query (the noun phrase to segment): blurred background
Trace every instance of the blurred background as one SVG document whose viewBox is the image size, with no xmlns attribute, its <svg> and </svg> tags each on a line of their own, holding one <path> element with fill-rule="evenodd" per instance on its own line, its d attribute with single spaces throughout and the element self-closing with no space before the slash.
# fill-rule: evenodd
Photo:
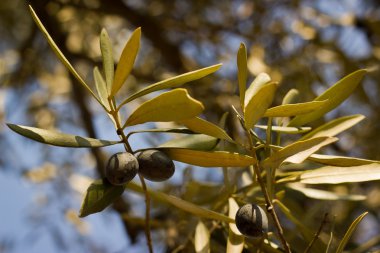
<svg viewBox="0 0 380 253">
<path fill-rule="evenodd" d="M 120 99 L 140 88 L 171 76 L 222 62 L 221 71 L 186 86 L 194 97 L 206 105 L 205 118 L 216 123 L 223 113 L 231 110 L 230 104 L 239 105 L 237 94 L 236 54 L 241 42 L 247 45 L 250 80 L 261 72 L 266 72 L 280 84 L 275 104 L 279 104 L 288 90 L 294 87 L 300 91 L 300 101 L 309 101 L 345 75 L 360 68 L 378 67 L 380 58 L 380 2 L 375 0 L 316 0 L 281 1 L 215 0 L 191 1 L 127 0 L 123 1 L 77 0 L 36 1 L 2 0 L 0 4 L 0 197 L 0 252 L 146 252 L 143 224 L 144 200 L 138 195 L 128 192 L 105 212 L 82 219 L 77 217 L 82 195 L 81 182 L 87 177 L 98 178 L 109 156 L 123 147 L 113 147 L 98 149 L 69 149 L 47 146 L 28 140 L 13 133 L 5 126 L 5 122 L 59 130 L 84 136 L 118 140 L 112 124 L 102 110 L 72 77 L 56 57 L 32 19 L 27 5 L 31 4 L 43 23 L 62 51 L 83 77 L 92 85 L 92 67 L 101 65 L 98 34 L 103 26 L 107 30 L 113 42 L 116 63 L 130 33 L 138 27 L 142 27 L 142 43 L 134 69 L 121 92 Z M 355 93 L 340 107 L 327 115 L 325 120 L 340 116 L 360 113 L 366 116 L 365 120 L 339 137 L 340 141 L 330 149 L 329 153 L 380 160 L 380 85 L 380 72 L 376 71 L 367 75 Z M 316 230 L 323 216 L 319 211 L 329 206 L 329 212 L 336 214 L 336 231 L 341 235 L 353 219 L 365 210 L 370 211 L 349 246 L 353 248 L 371 240 L 367 250 L 380 245 L 380 185 L 376 182 L 336 187 L 335 191 L 354 191 L 368 196 L 366 201 L 358 202 L 305 202 L 301 195 L 291 204 L 305 215 L 315 215 L 316 219 L 309 219 L 311 230 Z M 195 224 L 187 215 L 164 205 L 156 205 L 153 211 L 153 236 L 156 252 L 192 252 L 192 235 Z M 167 183 L 151 185 L 177 195 L 187 193 L 184 181 L 193 186 L 193 192 L 184 196 L 191 201 L 197 195 L 198 181 L 208 182 L 203 187 L 220 185 L 221 173 L 216 169 L 191 169 L 179 163 L 176 176 Z M 134 149 L 156 145 L 168 138 L 164 136 L 145 134 L 131 139 Z M 238 135 L 237 123 L 229 120 L 226 128 L 231 135 Z M 214 247 L 223 244 L 216 233 Z M 132 110 L 140 100 L 125 111 Z M 148 125 L 137 129 L 153 127 Z"/>
</svg>

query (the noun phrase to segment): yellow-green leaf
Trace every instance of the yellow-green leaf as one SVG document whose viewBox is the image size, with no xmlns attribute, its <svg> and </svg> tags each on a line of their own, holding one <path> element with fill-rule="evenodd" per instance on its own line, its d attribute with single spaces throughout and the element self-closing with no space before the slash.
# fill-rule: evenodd
<svg viewBox="0 0 380 253">
<path fill-rule="evenodd" d="M 96 66 L 93 71 L 94 78 L 97 91 L 98 94 L 103 106 L 107 108 L 107 110 L 110 110 L 110 108 L 108 100 L 107 86 L 98 68 Z"/>
<path fill-rule="evenodd" d="M 318 127 L 301 138 L 302 140 L 314 137 L 325 136 L 335 136 L 340 133 L 350 128 L 355 125 L 361 121 L 365 118 L 363 115 L 358 114 L 356 115 L 344 116 L 330 121 Z"/>
<path fill-rule="evenodd" d="M 348 98 L 358 85 L 364 76 L 368 71 L 364 69 L 358 70 L 346 76 L 340 80 L 315 99 L 313 101 L 318 101 L 329 100 L 321 109 L 305 114 L 296 116 L 295 118 L 290 121 L 289 126 L 301 126 L 305 124 L 315 120 L 321 117 L 341 104 L 344 100 Z"/>
<path fill-rule="evenodd" d="M 276 126 L 272 126 L 271 130 L 274 132 L 290 134 L 298 134 L 307 132 L 311 130 L 311 127 L 290 127 Z M 255 128 L 265 129 L 265 130 L 269 127 L 265 125 L 255 125 Z"/>
<path fill-rule="evenodd" d="M 199 221 L 196 227 L 195 232 L 194 240 L 195 252 L 198 253 L 209 253 L 210 251 L 210 235 L 209 231 L 203 222 Z"/>
<path fill-rule="evenodd" d="M 270 105 L 272 104 L 277 87 L 277 83 L 271 81 L 271 83 L 263 85 L 252 97 L 250 100 L 245 100 L 246 104 L 244 115 L 245 125 L 246 128 L 249 129 L 253 128 L 254 126 L 263 115 Z"/>
<path fill-rule="evenodd" d="M 132 113 L 124 124 L 123 128 L 134 125 L 141 124 L 147 122 L 164 122 L 184 120 L 185 119 L 194 117 L 200 114 L 204 109 L 202 103 L 192 98 L 185 89 L 175 89 L 170 91 L 163 93 L 156 97 L 143 103 Z"/>
<path fill-rule="evenodd" d="M 352 157 L 336 156 L 331 155 L 313 154 L 308 159 L 308 160 L 322 164 L 333 166 L 347 167 L 354 166 L 358 166 L 373 163 L 380 163 L 380 161 L 370 160 Z"/>
<path fill-rule="evenodd" d="M 108 34 L 104 27 L 101 31 L 100 36 L 100 47 L 102 56 L 104 75 L 105 73 L 107 95 L 108 94 L 110 94 L 114 77 L 114 63 L 112 45 Z"/>
<path fill-rule="evenodd" d="M 252 157 L 245 155 L 224 151 L 202 151 L 186 149 L 178 148 L 165 148 L 161 150 L 166 153 L 171 159 L 185 163 L 205 167 L 243 167 L 248 166 L 254 164 L 256 160 Z"/>
<path fill-rule="evenodd" d="M 310 102 L 293 104 L 287 104 L 274 107 L 268 109 L 263 116 L 264 117 L 289 117 L 308 113 L 321 108 L 327 101 L 314 101 Z"/>
<path fill-rule="evenodd" d="M 168 203 L 182 210 L 193 214 L 199 217 L 220 221 L 229 223 L 234 221 L 234 220 L 224 215 L 208 209 L 202 207 L 181 199 L 172 195 L 169 195 L 159 191 L 155 190 L 148 190 L 150 196 L 155 200 Z M 141 186 L 133 182 L 131 182 L 126 185 L 126 188 L 140 193 L 144 192 Z"/>
<path fill-rule="evenodd" d="M 81 208 L 79 214 L 80 217 L 84 217 L 94 213 L 100 212 L 114 202 L 117 198 L 121 196 L 124 191 L 124 186 L 116 186 L 106 183 L 102 180 L 95 180 L 88 188 L 85 197 L 82 202 Z"/>
<path fill-rule="evenodd" d="M 123 85 L 130 73 L 132 69 L 140 46 L 141 30 L 139 26 L 132 34 L 126 44 L 123 50 L 116 68 L 116 70 L 112 86 L 110 95 L 111 97 L 115 95 Z"/>
<path fill-rule="evenodd" d="M 54 41 L 44 26 L 31 6 L 29 4 L 29 8 L 32 16 L 35 22 L 47 40 L 54 52 L 61 61 L 65 66 L 79 82 L 99 103 L 101 105 L 102 105 L 101 101 L 98 98 L 82 78 L 76 71 L 69 61 L 66 58 Z M 102 108 L 106 109 L 104 106 Z"/>
<path fill-rule="evenodd" d="M 138 91 L 130 96 L 121 103 L 118 108 L 134 100 L 135 99 L 150 93 L 161 90 L 171 88 L 177 87 L 184 84 L 201 78 L 215 72 L 216 71 L 220 68 L 222 64 L 219 64 L 204 68 L 176 76 L 170 78 L 151 85 L 139 91 Z"/>
<path fill-rule="evenodd" d="M 331 137 L 319 137 L 311 139 L 304 141 L 298 141 L 291 144 L 279 150 L 274 152 L 270 157 L 261 162 L 261 165 L 266 168 L 278 168 L 283 162 L 296 163 L 301 163 L 305 160 L 312 154 L 319 150 L 320 148 L 338 140 L 337 138 Z"/>
<path fill-rule="evenodd" d="M 226 253 L 240 253 L 243 251 L 244 245 L 244 237 L 240 232 L 234 223 L 229 223 L 229 229 Z M 239 208 L 238 204 L 236 202 L 233 198 L 229 198 L 228 200 L 229 208 L 229 216 L 231 219 L 235 219 L 236 214 Z"/>
<path fill-rule="evenodd" d="M 250 85 L 248 89 L 246 90 L 245 95 L 243 111 L 245 110 L 248 104 L 251 100 L 256 94 L 263 86 L 271 81 L 271 79 L 269 75 L 265 73 L 260 73 L 253 81 Z"/>
<path fill-rule="evenodd" d="M 231 142 L 235 142 L 232 139 L 223 129 L 216 125 L 210 122 L 205 120 L 198 117 L 193 117 L 195 118 L 192 118 L 180 121 L 178 122 L 184 125 L 188 128 L 195 132 L 215 137 L 219 139 L 222 139 L 227 140 Z"/>
<path fill-rule="evenodd" d="M 283 106 L 284 105 L 287 104 L 291 104 L 296 103 L 296 102 L 298 99 L 299 95 L 299 91 L 296 89 L 292 89 L 287 92 L 287 93 L 284 97 L 282 101 Z"/>
<path fill-rule="evenodd" d="M 120 143 L 120 141 L 114 141 L 102 140 L 91 138 L 83 137 L 75 135 L 67 134 L 56 131 L 48 130 L 37 128 L 19 125 L 11 124 L 8 123 L 7 125 L 10 129 L 19 134 L 23 136 L 41 143 L 64 147 L 72 147 L 76 148 L 89 147 L 100 147 L 112 145 Z"/>
<path fill-rule="evenodd" d="M 240 98 L 241 108 L 244 108 L 244 102 L 246 89 L 247 77 L 247 55 L 246 48 L 244 44 L 245 43 L 241 43 L 238 51 L 237 58 L 238 76 L 239 94 Z"/>
<path fill-rule="evenodd" d="M 350 226 L 348 230 L 346 232 L 336 251 L 336 253 L 342 253 L 346 245 L 351 237 L 353 233 L 356 229 L 356 228 L 361 221 L 368 213 L 369 212 L 364 212 L 364 213 L 357 217 Z"/>
<path fill-rule="evenodd" d="M 160 145 L 159 148 L 185 148 L 195 150 L 211 150 L 215 148 L 218 142 L 218 139 L 214 137 L 202 134 L 195 134 L 190 136 L 186 136 L 170 140 Z"/>
</svg>

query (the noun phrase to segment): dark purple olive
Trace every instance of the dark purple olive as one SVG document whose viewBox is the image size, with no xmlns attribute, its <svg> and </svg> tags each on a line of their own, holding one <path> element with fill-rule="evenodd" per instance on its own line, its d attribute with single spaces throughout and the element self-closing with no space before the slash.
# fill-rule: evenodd
<svg viewBox="0 0 380 253">
<path fill-rule="evenodd" d="M 139 167 L 138 161 L 134 155 L 130 153 L 124 152 L 120 152 L 122 153 L 117 153 L 111 156 L 106 167 L 105 174 L 106 177 L 109 182 L 114 185 L 122 185 L 132 180 L 136 175 L 138 171 Z"/>
<path fill-rule="evenodd" d="M 148 180 L 157 182 L 164 181 L 170 178 L 174 174 L 175 170 L 175 166 L 173 162 L 164 152 L 157 150 L 145 150 L 138 155 L 139 171 L 140 175 L 141 175 Z"/>
<path fill-rule="evenodd" d="M 255 238 L 262 237 L 268 230 L 268 219 L 266 214 L 264 210 L 259 206 L 255 204 L 246 204 L 238 209 L 235 218 L 236 225 L 238 229 L 243 235 L 251 237 L 257 237 Z"/>
</svg>

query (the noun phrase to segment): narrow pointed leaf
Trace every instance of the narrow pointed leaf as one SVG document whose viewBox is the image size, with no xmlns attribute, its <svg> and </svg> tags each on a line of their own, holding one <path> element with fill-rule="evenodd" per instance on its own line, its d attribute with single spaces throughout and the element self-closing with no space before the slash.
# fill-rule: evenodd
<svg viewBox="0 0 380 253">
<path fill-rule="evenodd" d="M 244 102 L 246 90 L 247 76 L 248 71 L 247 68 L 247 55 L 246 48 L 244 44 L 245 43 L 241 43 L 238 51 L 237 58 L 238 76 L 239 94 L 241 106 L 241 108 L 244 108 Z"/>
<path fill-rule="evenodd" d="M 268 109 L 263 116 L 264 117 L 289 117 L 308 113 L 321 108 L 327 101 L 314 101 L 310 102 L 293 104 L 287 104 L 274 107 Z"/>
<path fill-rule="evenodd" d="M 358 70 L 346 76 L 340 80 L 315 99 L 313 101 L 319 101 L 328 100 L 328 103 L 318 110 L 305 114 L 296 116 L 295 118 L 290 121 L 289 126 L 301 126 L 317 119 L 321 117 L 338 106 L 339 105 L 350 96 L 368 71 L 364 69 Z"/>
<path fill-rule="evenodd" d="M 192 118 L 180 121 L 178 122 L 184 125 L 188 128 L 195 132 L 215 137 L 219 139 L 222 139 L 227 140 L 231 142 L 235 142 L 232 139 L 223 129 L 216 125 L 210 122 L 205 120 L 198 117 L 194 117 L 196 118 Z"/>
<path fill-rule="evenodd" d="M 93 71 L 94 78 L 97 91 L 98 94 L 103 105 L 103 106 L 107 108 L 107 110 L 110 110 L 110 108 L 108 100 L 107 86 L 98 68 L 96 66 Z"/>
<path fill-rule="evenodd" d="M 199 221 L 196 227 L 195 232 L 194 240 L 195 252 L 198 253 L 209 253 L 210 251 L 210 235 L 209 231 L 203 222 Z"/>
<path fill-rule="evenodd" d="M 264 114 L 273 101 L 275 92 L 277 88 L 277 83 L 273 82 L 263 86 L 254 94 L 250 100 L 246 101 L 247 105 L 246 105 L 244 114 L 245 126 L 248 129 L 254 128 L 253 127 Z"/>
<path fill-rule="evenodd" d="M 112 145 L 120 143 L 120 141 L 114 141 L 102 140 L 91 138 L 83 137 L 75 135 L 67 134 L 56 131 L 48 130 L 37 128 L 19 125 L 11 124 L 8 123 L 7 125 L 10 129 L 19 134 L 23 136 L 41 143 L 64 147 L 82 148 L 83 147 L 100 147 Z"/>
<path fill-rule="evenodd" d="M 268 158 L 261 162 L 261 165 L 266 168 L 278 168 L 283 162 L 296 163 L 301 163 L 305 160 L 312 154 L 319 150 L 320 148 L 338 140 L 337 138 L 331 137 L 319 137 L 311 139 L 304 141 L 298 141 L 287 146 L 275 152 Z"/>
<path fill-rule="evenodd" d="M 199 217 L 216 220 L 229 223 L 234 221 L 234 220 L 224 215 L 208 209 L 199 206 L 187 201 L 181 199 L 172 195 L 169 195 L 159 191 L 155 190 L 151 190 L 147 189 L 152 199 L 163 202 L 168 203 L 184 211 L 195 215 Z M 126 188 L 140 193 L 144 192 L 141 186 L 133 182 L 131 182 L 126 185 Z"/>
<path fill-rule="evenodd" d="M 311 127 L 290 127 L 276 126 L 272 126 L 271 130 L 274 132 L 290 134 L 298 134 L 307 132 L 311 130 Z M 266 131 L 267 127 L 266 125 L 265 125 L 255 125 L 255 128 L 265 129 Z"/>
<path fill-rule="evenodd" d="M 364 212 L 364 213 L 357 217 L 350 226 L 348 230 L 346 232 L 336 251 L 336 253 L 342 253 L 346 245 L 351 237 L 353 233 L 356 229 L 356 228 L 361 221 L 368 213 L 369 212 Z"/>
<path fill-rule="evenodd" d="M 244 245 L 244 237 L 237 228 L 235 223 L 229 223 L 229 227 L 228 238 L 227 244 L 226 253 L 240 253 L 243 251 Z M 236 214 L 239 208 L 238 204 L 236 202 L 233 198 L 229 198 L 228 200 L 229 206 L 229 216 L 231 219 L 235 219 Z"/>
<path fill-rule="evenodd" d="M 287 104 L 293 104 L 297 102 L 299 95 L 299 91 L 296 89 L 292 89 L 287 92 L 287 93 L 284 97 L 282 101 L 283 106 L 284 105 Z"/>
<path fill-rule="evenodd" d="M 223 151 L 200 151 L 187 149 L 175 148 L 165 148 L 161 150 L 174 160 L 193 165 L 204 167 L 241 167 L 248 166 L 254 164 L 256 160 L 252 157 L 242 154 Z"/>
<path fill-rule="evenodd" d="M 150 93 L 161 90 L 170 88 L 174 88 L 180 86 L 184 84 L 192 81 L 197 80 L 210 74 L 215 72 L 216 71 L 220 68 L 222 64 L 218 64 L 208 67 L 204 68 L 176 76 L 170 78 L 151 85 L 133 94 L 122 102 L 119 106 L 119 108 L 123 105 L 132 101 L 135 99 Z"/>
<path fill-rule="evenodd" d="M 109 36 L 106 30 L 103 28 L 100 35 L 100 47 L 102 56 L 103 66 L 106 81 L 107 93 L 108 94 L 110 94 L 114 78 L 114 62 L 112 46 Z"/>
<path fill-rule="evenodd" d="M 140 46 L 141 28 L 137 28 L 132 34 L 126 44 L 123 50 L 118 63 L 116 69 L 110 95 L 111 97 L 115 95 L 123 85 L 130 73 L 132 69 Z"/>
<path fill-rule="evenodd" d="M 202 134 L 195 134 L 190 136 L 186 136 L 170 140 L 160 145 L 159 148 L 183 148 L 195 150 L 205 150 L 205 151 L 214 149 L 218 143 L 218 139 L 214 137 Z"/>
<path fill-rule="evenodd" d="M 79 215 L 80 217 L 84 217 L 94 213 L 100 212 L 114 202 L 117 198 L 121 196 L 124 191 L 124 186 L 116 186 L 103 182 L 103 180 L 95 180 L 88 188 L 85 197 L 82 202 L 82 203 Z"/>
<path fill-rule="evenodd" d="M 187 128 L 158 128 L 156 129 L 150 129 L 138 130 L 129 132 L 128 136 L 138 133 L 170 133 L 187 134 L 192 134 L 190 135 L 197 134 L 191 130 Z"/>
<path fill-rule="evenodd" d="M 86 90 L 102 105 L 101 101 L 99 99 L 86 83 L 82 78 L 76 71 L 69 61 L 66 58 L 54 41 L 44 26 L 31 6 L 29 4 L 29 8 L 32 16 L 35 22 L 47 40 L 54 52 L 64 65 Z"/>
<path fill-rule="evenodd" d="M 365 118 L 363 115 L 358 114 L 356 115 L 344 116 L 333 120 L 328 122 L 317 128 L 305 135 L 301 138 L 302 140 L 315 137 L 324 136 L 335 136 L 340 133 L 350 128 L 355 125 L 361 121 Z"/>
<path fill-rule="evenodd" d="M 194 99 L 189 95 L 185 89 L 176 89 L 163 93 L 156 97 L 141 104 L 130 116 L 127 120 L 123 127 L 135 125 L 140 124 L 147 122 L 164 122 L 184 120 L 185 119 L 194 117 L 200 114 L 204 109 L 202 103 Z"/>
<path fill-rule="evenodd" d="M 253 81 L 248 88 L 245 93 L 244 105 L 243 110 L 245 110 L 245 108 L 251 100 L 252 98 L 263 86 L 271 81 L 271 79 L 269 75 L 265 73 L 260 73 Z"/>
<path fill-rule="evenodd" d="M 369 164 L 374 163 L 380 163 L 380 161 L 370 160 L 352 157 L 336 156 L 331 155 L 313 154 L 308 159 L 308 160 L 322 164 L 333 166 L 344 167 L 357 166 Z"/>
</svg>

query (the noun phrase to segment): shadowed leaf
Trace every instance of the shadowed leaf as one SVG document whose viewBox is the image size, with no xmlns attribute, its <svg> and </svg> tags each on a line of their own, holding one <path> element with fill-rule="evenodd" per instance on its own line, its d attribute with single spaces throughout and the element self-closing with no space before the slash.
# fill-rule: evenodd
<svg viewBox="0 0 380 253">
<path fill-rule="evenodd" d="M 107 94 L 110 94 L 114 77 L 114 63 L 112 45 L 108 34 L 104 27 L 101 31 L 100 36 L 100 47 L 102 56 L 104 75 L 105 73 L 106 84 L 106 88 Z"/>
<path fill-rule="evenodd" d="M 110 110 L 110 105 L 109 107 L 108 99 L 107 86 L 98 68 L 96 66 L 93 71 L 94 78 L 97 91 L 103 106 L 107 108 L 107 110 Z"/>
<path fill-rule="evenodd" d="M 210 251 L 210 235 L 209 231 L 203 222 L 199 221 L 197 225 L 195 230 L 194 243 L 196 253 L 209 253 Z"/>
<path fill-rule="evenodd" d="M 194 135 L 177 138 L 170 140 L 160 145 L 159 148 L 185 148 L 195 150 L 211 150 L 215 148 L 218 142 L 218 139 L 214 137 L 202 134 L 194 134 Z"/>
<path fill-rule="evenodd" d="M 244 44 L 245 43 L 241 43 L 238 51 L 237 58 L 238 76 L 239 94 L 241 106 L 241 108 L 244 108 L 244 104 L 246 88 L 247 78 L 247 71 L 248 73 L 247 66 L 247 55 L 246 48 Z"/>
<path fill-rule="evenodd" d="M 290 127 L 276 126 L 272 126 L 271 129 L 274 132 L 290 134 L 298 134 L 307 132 L 311 130 L 311 127 Z M 265 125 L 255 125 L 255 128 L 265 129 L 266 131 L 267 127 L 266 125 Z"/>
</svg>

